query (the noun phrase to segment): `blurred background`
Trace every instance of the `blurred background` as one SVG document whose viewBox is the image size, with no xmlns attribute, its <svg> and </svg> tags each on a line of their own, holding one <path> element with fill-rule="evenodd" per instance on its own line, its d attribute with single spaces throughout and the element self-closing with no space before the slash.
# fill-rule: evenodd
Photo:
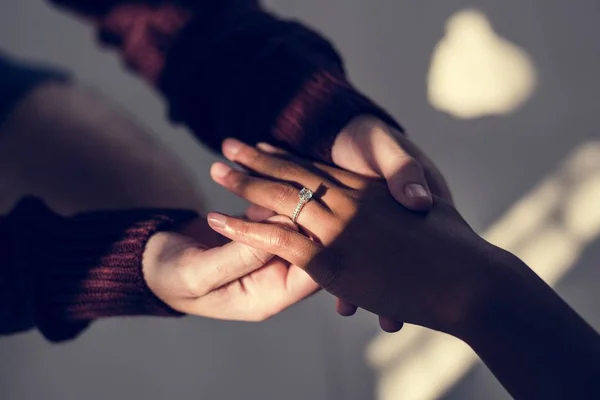
<svg viewBox="0 0 600 400">
<path fill-rule="evenodd" d="M 473 227 L 491 241 L 520 255 L 598 330 L 600 323 L 600 137 L 598 133 L 600 50 L 600 3 L 596 0 L 471 0 L 417 1 L 352 0 L 273 0 L 266 2 L 274 11 L 306 22 L 332 40 L 343 54 L 352 80 L 402 122 L 415 142 L 436 161 L 452 187 L 458 208 Z M 201 319 L 163 320 L 149 318 L 117 319 L 96 322 L 81 338 L 63 345 L 50 345 L 36 332 L 0 339 L 0 399 L 53 399 L 68 400 L 197 398 L 230 400 L 237 399 L 390 399 L 506 399 L 508 395 L 466 346 L 454 339 L 412 326 L 395 335 L 380 335 L 375 317 L 364 312 L 346 320 L 335 314 L 333 298 L 323 292 L 262 324 L 244 324 Z M 124 109 L 177 155 L 202 192 L 207 208 L 233 213 L 243 211 L 244 204 L 209 181 L 208 166 L 218 157 L 205 151 L 186 131 L 166 123 L 164 105 L 154 92 L 122 68 L 114 53 L 100 49 L 90 28 L 41 0 L 2 0 L 0 15 L 0 49 L 12 55 L 69 69 L 85 85 L 93 88 Z"/>
</svg>

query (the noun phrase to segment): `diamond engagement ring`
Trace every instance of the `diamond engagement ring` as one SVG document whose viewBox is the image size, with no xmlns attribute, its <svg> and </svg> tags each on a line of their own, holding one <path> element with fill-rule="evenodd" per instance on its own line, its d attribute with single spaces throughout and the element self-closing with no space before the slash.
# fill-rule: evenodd
<svg viewBox="0 0 600 400">
<path fill-rule="evenodd" d="M 305 187 L 304 187 L 300 190 L 299 195 L 299 200 L 294 211 L 292 215 L 292 221 L 295 223 L 299 215 L 305 204 L 309 202 L 312 198 L 313 196 L 313 192 Z"/>
</svg>

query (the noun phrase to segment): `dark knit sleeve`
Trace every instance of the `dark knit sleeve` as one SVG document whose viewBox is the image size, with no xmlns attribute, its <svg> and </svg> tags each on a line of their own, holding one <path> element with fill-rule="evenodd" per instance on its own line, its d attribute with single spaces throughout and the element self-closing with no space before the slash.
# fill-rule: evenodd
<svg viewBox="0 0 600 400">
<path fill-rule="evenodd" d="M 22 287 L 19 291 L 13 291 L 14 296 L 20 296 L 29 305 L 20 308 L 14 306 L 14 299 L 4 299 L 5 303 L 1 305 L 2 316 L 14 314 L 0 323 L 18 321 L 22 327 L 14 325 L 12 331 L 24 330 L 28 320 L 30 327 L 36 326 L 50 341 L 61 341 L 75 337 L 93 320 L 104 317 L 134 315 L 176 316 L 181 314 L 170 308 L 155 296 L 146 285 L 142 270 L 142 257 L 147 241 L 156 232 L 170 229 L 197 216 L 193 211 L 162 209 L 139 209 L 123 211 L 93 212 L 66 217 L 55 214 L 42 201 L 32 198 L 28 198 L 21 201 L 9 216 L 3 219 L 2 230 L 5 240 L 0 246 L 4 258 L 0 259 L 0 283 Z M 10 326 L 5 326 L 2 333 L 10 333 Z"/>
<path fill-rule="evenodd" d="M 171 119 L 184 123 L 202 140 L 212 148 L 218 150 L 224 138 L 233 136 L 252 144 L 261 141 L 271 142 L 307 156 L 329 161 L 333 141 L 342 128 L 355 117 L 367 114 L 377 116 L 398 129 L 403 130 L 386 112 L 357 90 L 347 79 L 342 60 L 332 45 L 319 34 L 301 24 L 279 18 L 262 10 L 255 0 L 153 1 L 106 0 L 93 2 L 89 0 L 52 0 L 85 14 L 97 23 L 102 41 L 119 48 L 127 65 L 142 75 L 159 89 L 168 100 Z"/>
</svg>

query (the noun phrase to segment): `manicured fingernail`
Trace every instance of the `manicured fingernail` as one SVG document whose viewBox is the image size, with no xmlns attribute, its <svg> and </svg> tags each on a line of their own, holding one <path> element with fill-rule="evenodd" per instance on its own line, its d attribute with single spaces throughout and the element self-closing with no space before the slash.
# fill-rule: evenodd
<svg viewBox="0 0 600 400">
<path fill-rule="evenodd" d="M 239 152 L 241 150 L 242 144 L 242 143 L 234 139 L 226 139 L 223 143 L 223 153 L 224 153 L 226 157 L 231 158 L 235 157 Z"/>
<path fill-rule="evenodd" d="M 211 168 L 211 173 L 214 177 L 219 178 L 224 178 L 231 170 L 231 168 L 225 164 L 221 163 L 215 163 Z"/>
<path fill-rule="evenodd" d="M 207 217 L 207 220 L 210 226 L 215 229 L 222 230 L 225 228 L 226 224 L 226 217 L 223 215 L 216 213 L 209 213 Z"/>
<path fill-rule="evenodd" d="M 407 197 L 407 198 L 411 199 L 416 198 L 429 197 L 429 193 L 422 185 L 414 183 L 410 184 L 408 184 L 405 188 L 405 193 Z"/>
</svg>

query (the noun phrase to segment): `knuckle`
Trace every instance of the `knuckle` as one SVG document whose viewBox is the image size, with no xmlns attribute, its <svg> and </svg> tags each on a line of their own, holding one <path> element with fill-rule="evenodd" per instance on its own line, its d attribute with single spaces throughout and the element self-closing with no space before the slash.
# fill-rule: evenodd
<svg viewBox="0 0 600 400">
<path fill-rule="evenodd" d="M 283 229 L 278 229 L 273 232 L 269 234 L 267 238 L 267 242 L 271 247 L 276 248 L 284 248 L 289 247 L 291 242 L 291 238 L 290 233 Z"/>
<path fill-rule="evenodd" d="M 410 156 L 407 156 L 401 161 L 400 166 L 400 170 L 402 173 L 411 174 L 422 174 L 423 170 L 421 164 L 414 158 Z"/>
<path fill-rule="evenodd" d="M 284 161 L 279 161 L 275 167 L 275 173 L 277 177 L 284 177 L 288 179 L 291 179 L 298 176 L 299 174 L 298 168 L 297 168 L 292 164 L 288 162 Z"/>
<path fill-rule="evenodd" d="M 252 227 L 250 223 L 246 221 L 234 221 L 230 223 L 230 227 L 234 230 L 235 236 L 241 237 L 239 236 L 246 236 L 250 234 L 251 233 L 251 229 Z"/>
<path fill-rule="evenodd" d="M 297 191 L 293 188 L 289 186 L 285 185 L 280 185 L 276 190 L 275 196 L 272 198 L 275 200 L 273 200 L 276 204 L 281 205 L 285 204 L 296 195 Z"/>
<path fill-rule="evenodd" d="M 261 153 L 254 148 L 249 146 L 245 146 L 238 155 L 238 159 L 246 164 L 250 166 L 256 166 L 259 162 L 261 157 Z"/>
<path fill-rule="evenodd" d="M 232 189 L 237 192 L 242 192 L 246 189 L 248 181 L 247 176 L 246 174 L 241 173 L 238 171 L 231 171 L 228 177 L 229 183 Z"/>
</svg>

